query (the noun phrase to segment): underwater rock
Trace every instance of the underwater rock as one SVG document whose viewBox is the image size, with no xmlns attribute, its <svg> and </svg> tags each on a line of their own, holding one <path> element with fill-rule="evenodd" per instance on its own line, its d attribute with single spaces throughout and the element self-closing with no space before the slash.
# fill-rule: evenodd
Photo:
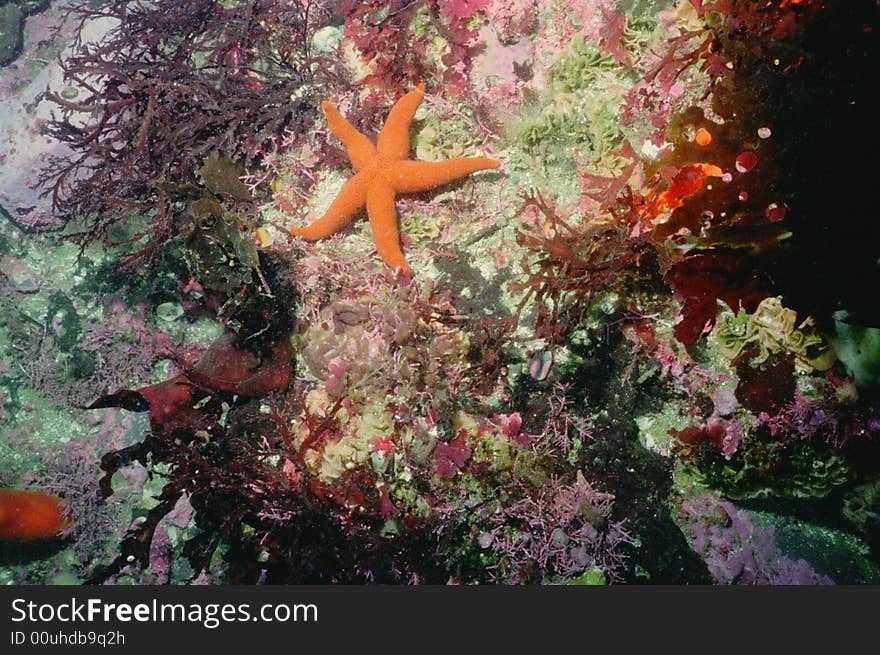
<svg viewBox="0 0 880 655">
<path fill-rule="evenodd" d="M 847 322 L 845 312 L 836 312 L 834 318 L 834 335 L 831 340 L 836 354 L 845 365 L 859 386 L 876 388 L 880 382 L 880 328 L 861 326 Z"/>
<path fill-rule="evenodd" d="M 672 489 L 671 465 L 669 460 L 645 448 L 639 441 L 637 425 L 607 420 L 594 429 L 601 437 L 587 443 L 580 456 L 580 460 L 591 477 L 599 482 L 614 495 L 615 500 L 613 517 L 626 517 L 625 528 L 639 547 L 633 548 L 627 566 L 627 581 L 635 583 L 668 584 L 706 584 L 711 580 L 706 565 L 689 546 L 683 533 L 670 517 L 666 504 Z"/>
<path fill-rule="evenodd" d="M 0 429 L 30 427 L 64 458 L 87 451 L 86 494 L 45 487 L 62 498 L 144 502 L 90 529 L 87 541 L 107 543 L 70 576 L 40 573 L 39 581 L 239 583 L 685 584 L 873 581 L 822 559 L 829 552 L 854 571 L 876 554 L 880 408 L 866 391 L 880 375 L 880 346 L 871 330 L 808 315 L 875 301 L 874 296 L 840 284 L 847 301 L 830 309 L 835 289 L 816 278 L 850 279 L 852 244 L 859 260 L 877 245 L 870 213 L 858 214 L 872 168 L 854 166 L 835 123 L 797 145 L 817 110 L 846 117 L 848 96 L 813 84 L 818 67 L 846 63 L 845 55 L 806 42 L 802 69 L 792 59 L 806 29 L 827 31 L 834 21 L 810 22 L 819 10 L 865 15 L 870 0 L 795 2 L 671 0 L 462 0 L 446 3 L 313 3 L 307 21 L 284 0 L 254 3 L 177 0 L 58 1 L 25 29 L 25 54 L 0 73 L 0 201 L 12 215 L 0 217 Z M 467 184 L 400 202 L 402 247 L 414 263 L 412 276 L 394 276 L 371 251 L 369 227 L 305 247 L 279 227 L 325 209 L 344 163 L 320 116 L 320 98 L 334 98 L 360 133 L 377 129 L 395 98 L 424 81 L 428 110 L 415 119 L 414 150 L 425 161 L 464 157 L 490 144 L 508 169 L 491 184 Z M 70 405 L 74 385 L 105 406 L 140 412 L 137 434 L 119 429 L 120 410 L 78 426 L 118 436 L 91 448 L 78 434 L 47 431 L 39 396 Z M 68 25 L 92 9 L 111 17 L 102 45 L 64 51 L 78 30 L 46 36 L 69 3 Z M 851 14 L 841 29 L 855 45 L 856 92 L 870 86 L 864 67 L 875 44 Z M 38 199 L 37 166 L 47 161 L 62 202 L 54 217 Z M 811 111 L 779 117 L 760 94 L 774 90 Z M 692 521 L 676 521 L 683 502 L 708 485 L 718 502 L 692 508 Z M 757 520 L 757 505 L 774 512 L 775 533 Z M 0 1 L 5 13 L 39 3 Z M 97 168 L 64 169 L 82 155 Z M 176 56 L 156 60 L 154 43 Z M 830 166 L 828 182 L 809 173 Z M 806 527 L 782 527 L 788 515 Z M 829 71 L 831 88 L 846 87 Z"/>
<path fill-rule="evenodd" d="M 0 67 L 7 65 L 16 59 L 21 52 L 23 41 L 23 32 L 26 17 L 48 8 L 51 0 L 4 0 L 0 5 Z"/>
<path fill-rule="evenodd" d="M 815 571 L 806 560 L 787 557 L 777 544 L 774 527 L 759 525 L 750 512 L 739 509 L 730 502 L 707 495 L 692 498 L 684 498 L 681 502 L 678 517 L 696 551 L 704 558 L 715 581 L 720 584 L 771 584 L 776 585 L 833 584 L 834 580 Z"/>
<path fill-rule="evenodd" d="M 7 256 L 4 256 L 0 258 L 0 274 L 5 276 L 11 287 L 15 290 L 21 293 L 36 293 L 41 288 L 41 283 L 37 275 L 23 262 L 19 259 Z"/>
<path fill-rule="evenodd" d="M 24 13 L 16 4 L 12 3 L 0 6 L 0 66 L 4 66 L 12 61 L 20 54 L 23 34 Z"/>
<path fill-rule="evenodd" d="M 835 526 L 823 525 L 819 517 L 806 515 L 793 516 L 788 512 L 773 510 L 752 510 L 751 515 L 756 526 L 773 531 L 778 548 L 785 558 L 806 560 L 814 571 L 824 577 L 830 577 L 837 585 L 880 584 L 880 567 L 871 555 L 869 546 L 863 539 Z"/>
<path fill-rule="evenodd" d="M 859 530 L 861 534 L 865 535 L 869 542 L 876 545 L 880 542 L 880 479 L 875 479 L 856 487 L 845 497 L 842 510 L 843 516 Z"/>
</svg>

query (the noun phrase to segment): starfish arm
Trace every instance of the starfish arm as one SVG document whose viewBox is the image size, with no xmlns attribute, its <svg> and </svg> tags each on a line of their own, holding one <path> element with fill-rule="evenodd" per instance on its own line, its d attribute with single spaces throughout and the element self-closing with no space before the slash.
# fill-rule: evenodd
<svg viewBox="0 0 880 655">
<path fill-rule="evenodd" d="M 356 130 L 338 111 L 331 103 L 324 101 L 322 107 L 326 116 L 330 130 L 342 143 L 346 149 L 349 159 L 356 170 L 360 170 L 374 160 L 376 156 L 376 148 L 368 138 Z"/>
<path fill-rule="evenodd" d="M 391 168 L 389 178 L 394 189 L 399 193 L 409 193 L 425 191 L 445 184 L 479 170 L 497 168 L 502 164 L 499 160 L 486 158 L 458 158 L 443 161 L 431 162 L 407 160 L 394 162 Z"/>
<path fill-rule="evenodd" d="M 416 110 L 424 96 L 424 83 L 419 83 L 416 88 L 405 95 L 393 106 L 377 139 L 377 149 L 380 154 L 391 159 L 405 159 L 409 156 L 410 148 L 410 129 L 412 120 Z"/>
<path fill-rule="evenodd" d="M 290 234 L 312 241 L 329 236 L 340 230 L 351 220 L 355 213 L 365 205 L 369 180 L 367 176 L 361 174 L 357 174 L 347 180 L 323 216 L 306 226 L 289 228 Z"/>
<path fill-rule="evenodd" d="M 370 186 L 366 198 L 367 211 L 378 253 L 385 263 L 393 269 L 409 270 L 409 268 L 400 248 L 395 201 L 395 191 L 388 183 L 377 183 Z"/>
</svg>

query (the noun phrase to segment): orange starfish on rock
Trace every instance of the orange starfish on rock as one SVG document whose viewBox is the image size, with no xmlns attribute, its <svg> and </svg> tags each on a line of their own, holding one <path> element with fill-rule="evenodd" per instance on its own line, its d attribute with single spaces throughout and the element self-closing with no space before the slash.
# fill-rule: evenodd
<svg viewBox="0 0 880 655">
<path fill-rule="evenodd" d="M 374 146 L 370 139 L 359 132 L 327 101 L 321 103 L 331 131 L 344 145 L 356 173 L 344 185 L 324 215 L 307 226 L 289 228 L 290 234 L 309 240 L 316 240 L 333 234 L 343 228 L 362 207 L 366 208 L 378 254 L 390 268 L 408 270 L 408 265 L 400 249 L 395 202 L 396 194 L 421 192 L 440 186 L 479 170 L 500 167 L 501 161 L 487 158 L 459 158 L 433 162 L 409 160 L 410 142 L 409 131 L 414 114 L 424 95 L 424 84 L 420 83 L 414 90 L 404 95 L 392 108 Z"/>
</svg>

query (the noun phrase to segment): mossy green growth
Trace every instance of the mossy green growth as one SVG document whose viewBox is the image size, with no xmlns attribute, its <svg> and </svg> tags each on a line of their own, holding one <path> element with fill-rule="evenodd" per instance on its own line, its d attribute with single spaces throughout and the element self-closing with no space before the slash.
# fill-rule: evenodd
<svg viewBox="0 0 880 655">
<path fill-rule="evenodd" d="M 20 256 L 22 249 L 18 241 L 15 237 L 15 233 L 11 227 L 11 217 L 1 205 L 0 207 L 0 256 L 5 255 L 11 255 Z"/>
<path fill-rule="evenodd" d="M 162 463 L 158 463 L 150 466 L 150 475 L 143 486 L 143 491 L 141 507 L 138 513 L 139 516 L 146 516 L 149 511 L 160 504 L 159 498 L 170 474 L 170 469 L 167 464 Z"/>
<path fill-rule="evenodd" d="M 21 51 L 22 41 L 22 26 L 24 18 L 24 13 L 15 3 L 0 5 L 0 66 L 6 65 L 14 60 Z"/>
<path fill-rule="evenodd" d="M 667 9 L 676 3 L 670 0 L 618 0 L 617 5 L 617 11 L 626 15 L 630 21 L 645 21 L 656 20 L 656 16 L 659 11 Z"/>
<path fill-rule="evenodd" d="M 563 584 L 571 586 L 602 586 L 607 584 L 605 573 L 601 568 L 596 567 L 587 571 L 580 575 L 566 580 Z"/>
<path fill-rule="evenodd" d="M 425 114 L 425 120 L 415 134 L 413 141 L 412 148 L 416 158 L 429 161 L 450 159 L 460 157 L 483 155 L 484 145 L 476 134 L 472 126 L 460 116 L 453 116 L 442 119 L 433 113 Z M 416 115 L 416 122 L 421 123 L 421 109 Z"/>
<path fill-rule="evenodd" d="M 186 584 L 195 576 L 196 572 L 185 557 L 174 557 L 172 561 L 171 582 L 177 584 Z"/>
<path fill-rule="evenodd" d="M 82 580 L 71 571 L 62 571 L 53 576 L 47 583 L 53 586 L 78 586 L 82 584 Z"/>
<path fill-rule="evenodd" d="M 804 559 L 818 572 L 831 577 L 837 584 L 880 584 L 880 567 L 870 559 L 870 549 L 867 544 L 854 535 L 827 527 L 804 522 L 793 517 L 767 512 L 753 512 L 753 518 L 757 526 L 765 528 L 773 526 L 775 533 L 776 542 L 783 554 L 793 559 Z"/>
<path fill-rule="evenodd" d="M 495 431 L 489 431 L 479 437 L 473 449 L 472 456 L 475 462 L 482 462 L 487 464 L 492 472 L 498 472 L 510 470 L 514 464 L 509 440 L 506 436 Z"/>
<path fill-rule="evenodd" d="M 832 447 L 803 440 L 785 443 L 752 434 L 728 462 L 713 445 L 703 444 L 697 448 L 694 459 L 690 462 L 701 482 L 733 499 L 768 498 L 822 498 L 850 480 L 850 468 L 845 459 Z"/>
<path fill-rule="evenodd" d="M 70 297 L 61 291 L 55 291 L 49 297 L 46 313 L 46 324 L 55 326 L 56 339 L 55 344 L 60 351 L 69 352 L 79 346 L 81 333 L 80 317 Z"/>
<path fill-rule="evenodd" d="M 669 452 L 675 440 L 670 431 L 681 431 L 693 424 L 693 417 L 688 416 L 681 413 L 677 404 L 669 403 L 664 405 L 660 411 L 641 415 L 634 419 L 639 429 L 639 437 L 642 444 L 648 449 L 655 452 Z"/>
<path fill-rule="evenodd" d="M 122 297 L 128 306 L 133 307 L 143 303 L 150 304 L 180 298 L 179 279 L 186 279 L 188 273 L 182 250 L 182 239 L 174 239 L 164 244 L 150 275 L 141 275 L 127 271 L 120 271 L 118 255 L 121 251 L 114 250 L 112 254 L 105 251 L 88 251 L 76 260 L 74 267 L 75 274 L 70 294 L 83 298 L 114 294 Z M 71 261 L 77 257 L 74 253 L 69 256 Z M 66 248 L 68 244 L 62 244 L 61 248 Z"/>
<path fill-rule="evenodd" d="M 85 437 L 89 429 L 77 420 L 81 415 L 80 411 L 57 406 L 38 391 L 27 387 L 20 387 L 17 391 L 18 411 L 11 413 L 9 419 L 0 425 L 0 464 L 5 475 L 14 470 L 26 471 L 39 461 L 39 456 L 34 453 L 37 448 L 47 448 Z M 24 435 L 27 435 L 27 441 L 34 446 L 34 451 L 12 445 Z"/>
<path fill-rule="evenodd" d="M 224 211 L 219 202 L 213 198 L 205 197 L 191 204 L 191 212 L 194 218 L 194 227 L 185 239 L 185 254 L 192 276 L 207 288 L 227 293 L 232 293 L 253 281 L 253 272 L 260 263 L 255 243 L 249 236 L 250 230 L 244 217 L 234 213 Z"/>
<path fill-rule="evenodd" d="M 837 355 L 853 376 L 858 386 L 875 388 L 880 386 L 880 328 L 865 327 L 847 323 L 845 313 L 836 313 L 834 319 L 835 333 L 831 340 Z"/>
<path fill-rule="evenodd" d="M 441 212 L 434 214 L 412 213 L 405 217 L 401 221 L 401 229 L 415 244 L 419 244 L 433 240 L 440 236 L 442 229 L 448 222 L 448 216 Z"/>
<path fill-rule="evenodd" d="M 414 36 L 419 37 L 425 36 L 428 32 L 432 24 L 432 20 L 428 3 L 420 3 L 413 14 L 410 26 Z"/>
<path fill-rule="evenodd" d="M 391 484 L 389 491 L 389 498 L 402 512 L 418 516 L 427 517 L 430 513 L 430 509 L 417 489 L 407 483 L 397 482 Z"/>
<path fill-rule="evenodd" d="M 845 498 L 842 510 L 843 516 L 855 526 L 863 534 L 880 534 L 880 478 L 869 481 L 854 488 Z"/>
<path fill-rule="evenodd" d="M 195 344 L 208 347 L 222 335 L 224 331 L 224 326 L 219 322 L 211 318 L 203 317 L 192 323 L 183 323 L 182 342 L 188 344 Z M 163 371 L 163 376 L 167 373 Z"/>
<path fill-rule="evenodd" d="M 614 61 L 611 56 L 601 51 L 595 42 L 587 39 L 581 34 L 576 34 L 567 49 L 562 52 L 552 68 L 551 75 L 551 87 L 554 92 L 575 92 L 587 88 L 597 80 L 603 70 L 610 70 L 614 65 Z"/>
<path fill-rule="evenodd" d="M 518 124 L 513 129 L 514 139 L 528 154 L 530 159 L 514 156 L 511 163 L 516 167 L 531 165 L 531 159 L 537 156 L 547 169 L 545 175 L 555 177 L 556 168 L 564 167 L 569 172 L 572 167 L 573 151 L 578 151 L 596 164 L 620 146 L 623 135 L 619 126 L 618 113 L 622 98 L 621 70 L 618 64 L 608 55 L 601 52 L 596 43 L 578 34 L 550 68 L 548 86 L 538 102 L 523 109 Z"/>
</svg>

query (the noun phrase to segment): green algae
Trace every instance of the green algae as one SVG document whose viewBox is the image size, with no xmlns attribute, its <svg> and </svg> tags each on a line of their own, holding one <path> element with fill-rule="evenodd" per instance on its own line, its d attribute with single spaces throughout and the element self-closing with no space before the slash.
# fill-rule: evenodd
<svg viewBox="0 0 880 655">
<path fill-rule="evenodd" d="M 700 477 L 708 486 L 721 492 L 727 497 L 737 499 L 774 498 L 797 498 L 810 499 L 823 498 L 851 480 L 851 467 L 845 458 L 833 449 L 802 440 L 782 445 L 753 436 L 744 442 L 728 462 L 712 444 L 703 444 L 696 448 L 694 467 Z"/>
<path fill-rule="evenodd" d="M 772 527 L 775 533 L 776 542 L 783 554 L 793 559 L 805 559 L 818 572 L 831 577 L 837 584 L 880 584 L 880 566 L 871 559 L 870 548 L 863 540 L 849 533 L 829 527 L 802 521 L 790 516 L 761 511 L 755 511 L 752 515 L 756 525 L 767 528 Z"/>
<path fill-rule="evenodd" d="M 571 586 L 602 586 L 607 584 L 605 572 L 600 568 L 594 568 L 578 576 L 565 580 L 563 584 Z"/>
<path fill-rule="evenodd" d="M 583 158 L 591 169 L 606 170 L 616 162 L 607 156 L 622 145 L 623 133 L 619 125 L 619 112 L 622 101 L 624 70 L 608 55 L 602 53 L 594 42 L 577 35 L 567 49 L 560 53 L 550 69 L 548 87 L 539 100 L 522 107 L 510 132 L 515 147 L 508 156 L 511 179 L 519 185 L 527 187 L 550 187 L 561 202 L 567 202 L 577 198 L 581 191 L 579 177 L 570 173 Z"/>
<path fill-rule="evenodd" d="M 24 17 L 24 11 L 15 3 L 0 5 L 0 66 L 4 66 L 15 59 L 21 53 L 22 41 L 22 33 Z"/>
<path fill-rule="evenodd" d="M 834 323 L 835 332 L 832 338 L 832 343 L 837 354 L 860 386 L 875 388 L 880 384 L 880 329 L 856 325 L 846 322 L 844 314 L 837 314 Z"/>
</svg>

